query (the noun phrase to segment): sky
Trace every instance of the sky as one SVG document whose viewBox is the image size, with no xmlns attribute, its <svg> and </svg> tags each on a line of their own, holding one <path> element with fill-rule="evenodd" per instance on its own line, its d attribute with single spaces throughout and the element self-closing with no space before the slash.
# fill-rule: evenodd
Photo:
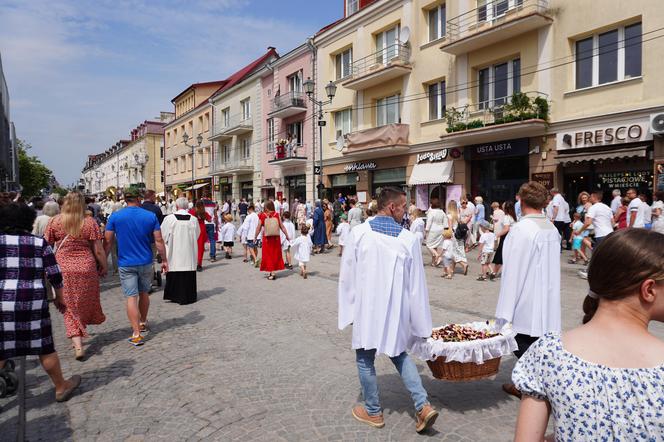
<svg viewBox="0 0 664 442">
<path fill-rule="evenodd" d="M 59 182 L 66 186 L 78 180 L 88 155 L 102 152 L 119 140 L 129 138 L 130 131 L 143 121 L 158 117 L 160 111 L 174 111 L 170 100 L 192 83 L 221 80 L 266 52 L 268 46 L 275 46 L 281 55 L 298 46 L 322 27 L 340 18 L 343 13 L 343 0 L 0 0 L 0 57 L 9 89 L 11 118 L 16 125 L 17 137 L 33 145 L 31 153 L 38 156 L 54 173 Z"/>
</svg>

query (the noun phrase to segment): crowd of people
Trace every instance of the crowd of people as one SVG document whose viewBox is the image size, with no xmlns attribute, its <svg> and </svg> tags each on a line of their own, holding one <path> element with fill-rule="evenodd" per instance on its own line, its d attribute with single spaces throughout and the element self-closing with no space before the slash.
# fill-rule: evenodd
<svg viewBox="0 0 664 442">
<path fill-rule="evenodd" d="M 510 323 L 516 334 L 518 362 L 513 373 L 513 383 L 503 384 L 503 391 L 522 399 L 516 433 L 518 441 L 544 438 L 550 411 L 555 416 L 555 439 L 578 439 L 582 427 L 598 438 L 626 436 L 636 429 L 647 436 L 664 434 L 664 418 L 645 405 L 664 402 L 664 344 L 648 332 L 649 321 L 664 321 L 664 193 L 656 192 L 651 206 L 634 190 L 614 191 L 611 206 L 604 204 L 602 191 L 580 194 L 574 210 L 560 192 L 530 181 L 522 186 L 513 201 L 487 203 L 481 196 L 466 195 L 457 201 L 432 200 L 426 209 L 406 200 L 406 194 L 397 188 L 384 188 L 376 198 L 364 204 L 339 194 L 333 201 L 304 202 L 267 199 L 256 203 L 227 201 L 219 204 L 206 196 L 195 202 L 183 197 L 161 203 L 153 191 L 126 190 L 120 201 L 97 201 L 76 192 L 26 203 L 12 195 L 0 194 L 0 277 L 2 336 L 0 350 L 0 369 L 15 356 L 37 355 L 54 384 L 56 401 L 68 400 L 81 381 L 80 376 L 63 377 L 52 334 L 48 300 L 61 312 L 75 360 L 84 360 L 87 327 L 106 321 L 100 300 L 100 279 L 112 271 L 119 275 L 134 346 L 142 346 L 149 331 L 150 294 L 158 269 L 166 274 L 163 299 L 184 305 L 197 301 L 197 273 L 202 271 L 206 248 L 213 263 L 220 246 L 225 259 L 233 259 L 235 245 L 239 240 L 243 259 L 275 281 L 279 272 L 297 266 L 302 277 L 307 279 L 311 257 L 337 247 L 341 258 L 338 295 L 340 329 L 353 325 L 352 341 L 364 402 L 351 410 L 356 419 L 374 427 L 384 426 L 374 362 L 379 353 L 390 357 L 414 400 L 417 433 L 431 427 L 439 414 L 430 404 L 416 367 L 406 351 L 414 340 L 431 337 L 432 326 L 422 247 L 432 256 L 429 265 L 440 268 L 443 279 L 469 274 L 469 252 L 477 247 L 478 281 L 501 281 L 495 316 L 499 324 Z M 590 289 L 583 305 L 584 326 L 562 334 L 560 284 L 561 252 L 570 248 L 570 264 L 584 262 Z M 591 427 L 598 419 L 608 420 L 612 425 Z M 650 351 L 639 351 L 646 344 Z"/>
</svg>

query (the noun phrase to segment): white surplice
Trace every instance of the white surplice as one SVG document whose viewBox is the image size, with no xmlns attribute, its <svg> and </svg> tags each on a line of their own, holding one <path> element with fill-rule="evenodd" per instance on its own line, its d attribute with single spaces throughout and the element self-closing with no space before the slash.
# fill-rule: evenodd
<svg viewBox="0 0 664 442">
<path fill-rule="evenodd" d="M 518 222 L 512 225 L 503 245 L 503 267 L 500 291 L 496 312 L 496 319 L 512 322 L 514 330 L 518 333 L 536 337 L 540 337 L 549 332 L 561 332 L 560 260 L 560 236 L 552 223 L 546 220 L 545 215 L 525 215 Z"/>
<path fill-rule="evenodd" d="M 166 216 L 161 225 L 161 231 L 166 247 L 169 270 L 174 272 L 187 271 L 196 271 L 198 246 L 197 240 L 200 232 L 199 224 L 197 218 L 191 215 L 185 210 L 178 210 L 173 214 Z M 189 220 L 178 220 L 175 215 L 189 215 Z"/>
<path fill-rule="evenodd" d="M 416 339 L 430 337 L 432 330 L 430 307 L 419 238 L 407 230 L 403 229 L 397 238 L 373 231 L 369 223 L 365 222 L 352 229 L 345 246 L 341 263 L 338 292 L 339 313 L 338 320 L 339 330 L 353 323 L 352 349 L 374 349 L 391 357 L 402 354 Z"/>
</svg>

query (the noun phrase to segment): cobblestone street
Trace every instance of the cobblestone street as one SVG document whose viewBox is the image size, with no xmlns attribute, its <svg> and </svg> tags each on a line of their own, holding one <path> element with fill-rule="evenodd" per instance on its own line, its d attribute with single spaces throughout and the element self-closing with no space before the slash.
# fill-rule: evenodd
<svg viewBox="0 0 664 442">
<path fill-rule="evenodd" d="M 144 347 L 134 348 L 126 342 L 129 332 L 117 277 L 109 277 L 103 282 L 102 301 L 108 319 L 105 324 L 90 329 L 87 361 L 77 362 L 66 340 L 61 315 L 52 307 L 56 344 L 66 375 L 81 373 L 83 380 L 80 392 L 64 405 L 53 402 L 53 389 L 34 358 L 28 358 L 27 395 L 27 440 L 131 441 L 150 440 L 393 440 L 498 441 L 512 441 L 518 401 L 505 395 L 499 386 L 509 378 L 515 358 L 504 358 L 497 380 L 466 383 L 451 383 L 435 380 L 424 362 L 417 362 L 432 404 L 442 412 L 433 432 L 420 436 L 416 434 L 412 404 L 394 368 L 386 357 L 376 359 L 386 424 L 384 429 L 372 429 L 353 420 L 349 410 L 361 398 L 353 352 L 350 348 L 350 328 L 340 333 L 337 329 L 336 289 L 339 260 L 336 249 L 310 262 L 311 277 L 305 281 L 295 272 L 282 272 L 274 283 L 237 257 L 208 264 L 199 276 L 199 302 L 186 307 L 164 302 L 160 291 L 153 293 L 150 320 L 152 330 Z M 475 282 L 477 269 L 476 252 L 471 253 L 471 272 L 465 277 L 458 275 L 451 281 L 440 279 L 439 270 L 427 267 L 432 314 L 435 325 L 492 318 L 500 282 Z M 587 283 L 574 275 L 578 267 L 563 263 L 563 327 L 570 328 L 580 322 L 582 301 Z M 16 395 L 0 400 L 0 440 L 14 440 L 18 419 Z M 664 338 L 664 328 L 657 326 L 656 333 Z"/>
</svg>

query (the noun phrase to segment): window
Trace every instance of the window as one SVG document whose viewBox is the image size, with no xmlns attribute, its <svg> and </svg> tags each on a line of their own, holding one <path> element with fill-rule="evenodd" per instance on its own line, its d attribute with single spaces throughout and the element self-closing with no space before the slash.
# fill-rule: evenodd
<svg viewBox="0 0 664 442">
<path fill-rule="evenodd" d="M 203 121 L 203 117 L 202 115 L 198 117 L 198 128 L 200 133 L 204 132 Z"/>
<path fill-rule="evenodd" d="M 160 148 L 160 158 L 163 159 L 164 157 L 164 145 L 161 145 Z"/>
<path fill-rule="evenodd" d="M 205 116 L 203 129 L 205 132 L 209 131 L 210 115 L 209 113 L 205 113 Z"/>
<path fill-rule="evenodd" d="M 377 100 L 377 126 L 383 126 L 388 124 L 399 123 L 400 119 L 399 110 L 399 103 L 400 95 L 399 94 Z"/>
<path fill-rule="evenodd" d="M 268 119 L 267 122 L 267 135 L 268 139 L 267 152 L 269 153 L 274 152 L 275 146 L 275 129 L 274 120 L 272 119 Z"/>
<path fill-rule="evenodd" d="M 351 75 L 352 55 L 352 47 L 335 56 L 336 78 L 341 79 Z"/>
<path fill-rule="evenodd" d="M 288 81 L 289 91 L 292 92 L 302 92 L 302 71 L 298 71 L 297 73 L 292 75 L 288 77 Z"/>
<path fill-rule="evenodd" d="M 446 103 L 445 86 L 445 81 L 438 82 L 428 85 L 429 111 L 429 119 L 432 120 L 440 119 L 444 117 Z"/>
<path fill-rule="evenodd" d="M 172 163 L 171 161 L 167 161 L 166 165 L 166 169 L 167 175 L 171 175 L 172 173 Z"/>
<path fill-rule="evenodd" d="M 358 11 L 359 7 L 359 0 L 346 0 L 346 16 L 350 15 Z"/>
<path fill-rule="evenodd" d="M 478 70 L 478 97 L 479 109 L 485 109 L 504 105 L 513 94 L 521 91 L 520 72 L 520 59 L 515 59 L 508 62 L 500 63 L 493 66 Z"/>
<path fill-rule="evenodd" d="M 221 148 L 221 154 L 223 163 L 228 163 L 230 160 L 230 146 L 227 145 L 223 145 Z"/>
<path fill-rule="evenodd" d="M 247 138 L 241 140 L 241 155 L 242 159 L 249 159 L 251 156 L 251 139 Z"/>
<path fill-rule="evenodd" d="M 221 127 L 228 127 L 230 124 L 230 108 L 226 108 L 221 111 Z"/>
<path fill-rule="evenodd" d="M 242 120 L 247 120 L 251 118 L 251 110 L 250 99 L 248 98 L 240 102 L 242 111 Z"/>
<path fill-rule="evenodd" d="M 298 145 L 302 143 L 303 126 L 303 122 L 295 122 L 287 125 L 287 135 L 289 134 L 293 137 L 293 141 Z"/>
<path fill-rule="evenodd" d="M 187 154 L 186 157 L 186 163 L 185 161 L 187 171 L 191 171 L 192 169 L 194 158 L 191 154 Z"/>
<path fill-rule="evenodd" d="M 376 62 L 387 64 L 398 55 L 399 51 L 398 38 L 399 40 L 400 25 L 395 26 L 395 27 L 380 33 L 376 35 Z"/>
<path fill-rule="evenodd" d="M 444 4 L 429 10 L 429 41 L 433 41 L 444 37 L 446 30 L 446 8 Z"/>
<path fill-rule="evenodd" d="M 580 89 L 627 79 L 640 76 L 642 72 L 642 23 L 637 23 L 629 26 L 622 27 L 576 41 L 575 46 L 575 63 L 576 89 Z"/>
<path fill-rule="evenodd" d="M 483 22 L 490 21 L 501 18 L 506 14 L 508 10 L 521 7 L 523 4 L 523 0 L 478 0 L 477 5 L 477 18 L 478 22 Z"/>
<path fill-rule="evenodd" d="M 335 137 L 336 139 L 349 133 L 352 131 L 352 109 L 349 108 L 344 110 L 338 111 L 334 113 L 335 131 Z"/>
<path fill-rule="evenodd" d="M 160 171 L 160 182 L 163 183 L 164 181 L 164 171 L 162 171 L 164 170 Z"/>
</svg>

